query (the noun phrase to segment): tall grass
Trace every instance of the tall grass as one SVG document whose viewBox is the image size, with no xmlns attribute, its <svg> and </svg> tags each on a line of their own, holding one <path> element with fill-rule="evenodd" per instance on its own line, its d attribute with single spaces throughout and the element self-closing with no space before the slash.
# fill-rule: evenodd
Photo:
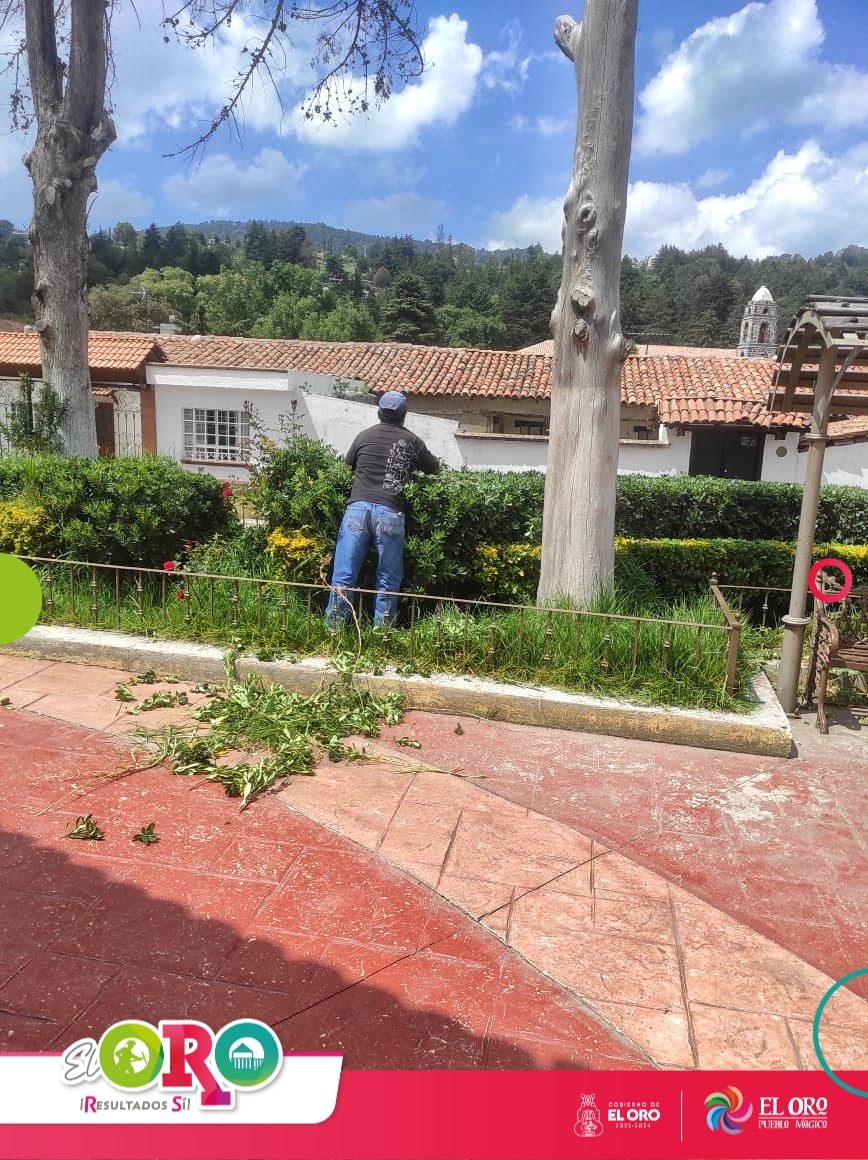
<svg viewBox="0 0 868 1160">
<path fill-rule="evenodd" d="M 224 574 L 124 572 L 64 563 L 41 569 L 45 597 L 42 622 L 112 629 L 151 636 L 244 647 L 263 657 L 301 658 L 359 652 L 359 668 L 369 671 L 395 665 L 402 673 L 454 673 L 616 697 L 639 703 L 730 709 L 744 704 L 745 696 L 728 697 L 725 690 L 727 639 L 721 613 L 710 597 L 679 604 L 664 614 L 656 607 L 645 620 L 618 619 L 646 615 L 645 609 L 625 594 L 605 593 L 590 611 L 600 615 L 577 614 L 567 606 L 546 610 L 403 598 L 399 626 L 377 631 L 364 614 L 355 626 L 332 636 L 323 618 L 327 591 L 317 588 L 289 587 L 276 579 L 269 558 L 257 557 L 259 577 L 243 580 Z M 219 556 L 220 573 L 243 567 L 249 577 L 251 561 Z M 742 682 L 749 676 L 750 660 L 742 658 Z"/>
</svg>

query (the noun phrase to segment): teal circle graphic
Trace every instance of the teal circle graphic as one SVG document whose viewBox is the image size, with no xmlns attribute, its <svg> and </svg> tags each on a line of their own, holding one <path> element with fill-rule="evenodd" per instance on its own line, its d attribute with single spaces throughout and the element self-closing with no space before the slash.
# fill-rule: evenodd
<svg viewBox="0 0 868 1160">
<path fill-rule="evenodd" d="M 220 1072 L 227 1081 L 236 1088 L 250 1088 L 264 1085 L 276 1076 L 283 1059 L 282 1047 L 274 1031 L 266 1025 L 256 1020 L 239 1020 L 225 1026 L 219 1034 L 214 1045 L 214 1058 Z"/>
<path fill-rule="evenodd" d="M 0 644 L 10 644 L 27 634 L 37 622 L 42 608 L 42 593 L 39 580 L 31 568 L 20 559 L 0 552 Z"/>
<path fill-rule="evenodd" d="M 834 1073 L 828 1064 L 822 1052 L 819 1037 L 819 1025 L 824 1009 L 835 992 L 852 980 L 868 974 L 868 967 L 857 970 L 848 974 L 833 984 L 822 998 L 814 1017 L 812 1028 L 812 1036 L 815 1053 L 824 1071 L 842 1089 L 862 1098 L 868 1098 L 868 1090 L 859 1089 L 849 1084 Z"/>
</svg>

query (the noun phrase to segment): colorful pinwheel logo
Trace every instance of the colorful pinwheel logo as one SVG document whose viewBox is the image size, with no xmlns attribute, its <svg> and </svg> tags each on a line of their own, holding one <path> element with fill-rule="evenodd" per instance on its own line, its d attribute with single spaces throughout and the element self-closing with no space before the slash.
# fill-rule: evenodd
<svg viewBox="0 0 868 1160">
<path fill-rule="evenodd" d="M 715 1131 L 720 1129 L 729 1134 L 740 1134 L 744 1125 L 753 1114 L 752 1104 L 744 1102 L 744 1098 L 740 1090 L 732 1085 L 719 1092 L 711 1093 L 705 1100 L 708 1127 Z"/>
</svg>

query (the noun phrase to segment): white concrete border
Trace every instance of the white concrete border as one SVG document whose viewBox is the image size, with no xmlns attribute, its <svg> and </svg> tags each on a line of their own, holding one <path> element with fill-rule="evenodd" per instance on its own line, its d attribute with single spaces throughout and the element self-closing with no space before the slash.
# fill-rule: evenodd
<svg viewBox="0 0 868 1160">
<path fill-rule="evenodd" d="M 776 698 L 769 680 L 762 674 L 753 681 L 756 709 L 748 714 L 637 705 L 612 699 L 598 699 L 545 687 L 528 687 L 441 674 L 429 677 L 403 676 L 388 670 L 381 675 L 359 673 L 353 678 L 356 686 L 381 694 L 391 690 L 402 694 L 409 709 L 437 709 L 518 723 L 774 756 L 789 756 L 793 749 L 791 727 Z M 223 678 L 225 652 L 217 647 L 180 641 L 148 639 L 118 632 L 39 625 L 18 641 L 1 648 L 0 652 L 138 671 L 148 668 L 190 680 L 213 681 Z M 306 694 L 338 676 L 325 659 L 307 659 L 296 663 L 243 657 L 236 664 L 240 676 L 252 672 Z"/>
</svg>

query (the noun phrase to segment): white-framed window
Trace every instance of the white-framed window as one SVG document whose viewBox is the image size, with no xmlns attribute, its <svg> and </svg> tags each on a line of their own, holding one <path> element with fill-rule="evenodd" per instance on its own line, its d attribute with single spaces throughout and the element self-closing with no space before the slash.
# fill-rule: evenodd
<svg viewBox="0 0 868 1160">
<path fill-rule="evenodd" d="M 197 408 L 183 408 L 183 443 L 185 460 L 246 463 L 250 457 L 250 432 L 249 415 L 247 411 Z"/>
</svg>

